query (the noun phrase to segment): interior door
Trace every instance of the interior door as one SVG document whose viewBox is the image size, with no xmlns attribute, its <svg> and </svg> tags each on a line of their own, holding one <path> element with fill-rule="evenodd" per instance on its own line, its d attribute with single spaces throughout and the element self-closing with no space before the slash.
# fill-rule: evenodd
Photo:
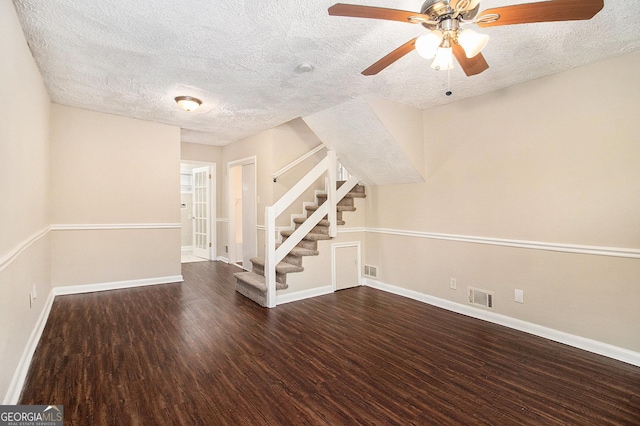
<svg viewBox="0 0 640 426">
<path fill-rule="evenodd" d="M 348 246 L 342 246 L 334 247 L 334 259 L 335 285 L 336 291 L 361 285 L 360 284 L 359 253 L 359 247 L 355 245 L 350 245 Z"/>
<path fill-rule="evenodd" d="M 200 167 L 192 169 L 193 195 L 193 255 L 199 257 L 209 259 L 211 258 L 210 224 L 209 219 L 210 199 L 209 201 L 210 187 L 210 171 L 209 167 Z"/>
<path fill-rule="evenodd" d="M 252 266 L 250 259 L 257 256 L 257 245 L 256 198 L 256 180 L 255 163 L 250 164 L 246 164 L 242 166 L 242 255 L 242 268 L 249 270 Z"/>
</svg>

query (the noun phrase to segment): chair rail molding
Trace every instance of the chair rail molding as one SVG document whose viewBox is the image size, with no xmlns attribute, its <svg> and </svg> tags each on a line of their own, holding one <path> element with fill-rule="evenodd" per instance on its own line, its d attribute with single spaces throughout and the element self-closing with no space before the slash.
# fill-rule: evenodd
<svg viewBox="0 0 640 426">
<path fill-rule="evenodd" d="M 8 253 L 0 258 L 0 272 L 7 268 L 18 256 L 36 242 L 48 234 L 51 229 L 52 228 L 48 226 L 33 234 L 29 237 L 21 242 L 13 249 Z"/>
<path fill-rule="evenodd" d="M 181 223 L 111 223 L 109 224 L 55 224 L 51 225 L 51 230 L 56 231 L 90 230 L 114 230 L 137 229 L 177 229 L 181 228 Z"/>
<path fill-rule="evenodd" d="M 632 258 L 640 259 L 640 249 L 582 245 L 534 241 L 496 238 L 455 234 L 433 233 L 429 232 L 367 227 L 364 232 L 411 237 L 472 243 L 530 249 L 580 254 Z"/>
</svg>

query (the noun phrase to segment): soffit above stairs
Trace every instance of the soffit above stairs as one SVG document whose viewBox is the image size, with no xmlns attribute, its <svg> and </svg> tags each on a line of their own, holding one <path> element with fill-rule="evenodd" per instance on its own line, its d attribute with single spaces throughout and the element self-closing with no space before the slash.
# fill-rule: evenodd
<svg viewBox="0 0 640 426">
<path fill-rule="evenodd" d="M 378 98 L 369 98 L 361 97 L 303 118 L 306 123 L 329 148 L 335 150 L 340 161 L 350 173 L 356 176 L 366 185 L 381 185 L 423 182 L 424 166 L 422 115 L 419 110 L 391 101 Z"/>
</svg>

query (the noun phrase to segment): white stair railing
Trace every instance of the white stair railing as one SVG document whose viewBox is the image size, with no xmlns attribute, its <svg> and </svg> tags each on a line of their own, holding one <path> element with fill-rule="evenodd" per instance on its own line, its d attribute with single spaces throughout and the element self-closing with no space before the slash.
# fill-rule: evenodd
<svg viewBox="0 0 640 426">
<path fill-rule="evenodd" d="M 275 183 L 278 177 L 284 174 L 309 158 L 326 147 L 325 145 L 321 144 L 316 147 L 310 151 L 285 166 L 281 169 L 272 174 L 272 178 Z"/>
<path fill-rule="evenodd" d="M 337 190 L 336 187 L 337 159 L 335 151 L 328 151 L 326 157 L 309 172 L 273 205 L 266 208 L 265 213 L 265 277 L 267 288 L 267 307 L 272 308 L 276 306 L 276 266 L 320 221 L 326 215 L 330 223 L 329 230 L 329 236 L 334 238 L 337 234 L 337 204 L 359 181 L 353 176 Z M 282 213 L 326 172 L 325 184 L 327 193 L 327 200 L 276 249 L 276 219 Z"/>
</svg>

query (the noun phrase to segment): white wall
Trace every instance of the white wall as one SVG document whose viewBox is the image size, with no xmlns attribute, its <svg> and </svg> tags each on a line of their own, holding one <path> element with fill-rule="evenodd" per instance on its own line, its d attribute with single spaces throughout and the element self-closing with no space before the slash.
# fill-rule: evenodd
<svg viewBox="0 0 640 426">
<path fill-rule="evenodd" d="M 548 250 L 555 244 L 565 248 L 577 245 L 623 248 L 640 254 L 640 126 L 636 122 L 640 109 L 640 82 L 636 76 L 640 66 L 640 52 L 518 85 L 501 91 L 424 112 L 427 181 L 422 184 L 397 185 L 368 188 L 366 262 L 379 267 L 379 279 L 383 282 L 464 304 L 467 285 L 495 291 L 495 312 L 508 316 L 635 351 L 640 352 L 640 311 L 635 307 L 640 295 L 640 259 L 500 246 L 498 239 L 541 242 Z M 525 304 L 514 303 L 513 290 L 524 289 Z M 467 241 L 444 241 L 436 234 L 456 234 Z M 483 237 L 492 241 L 491 245 L 472 243 L 474 237 Z M 457 278 L 458 290 L 449 289 L 449 277 Z M 460 127 L 469 130 L 464 132 L 448 131 Z"/>
<path fill-rule="evenodd" d="M 12 2 L 3 0 L 0 4 L 0 61 L 0 125 L 0 225 L 0 396 L 4 398 L 8 391 L 21 357 L 51 289 L 49 247 L 49 187 L 48 183 L 49 163 L 49 109 L 50 101 L 41 77 L 24 39 Z M 30 308 L 29 293 L 35 283 L 38 297 Z"/>
</svg>

